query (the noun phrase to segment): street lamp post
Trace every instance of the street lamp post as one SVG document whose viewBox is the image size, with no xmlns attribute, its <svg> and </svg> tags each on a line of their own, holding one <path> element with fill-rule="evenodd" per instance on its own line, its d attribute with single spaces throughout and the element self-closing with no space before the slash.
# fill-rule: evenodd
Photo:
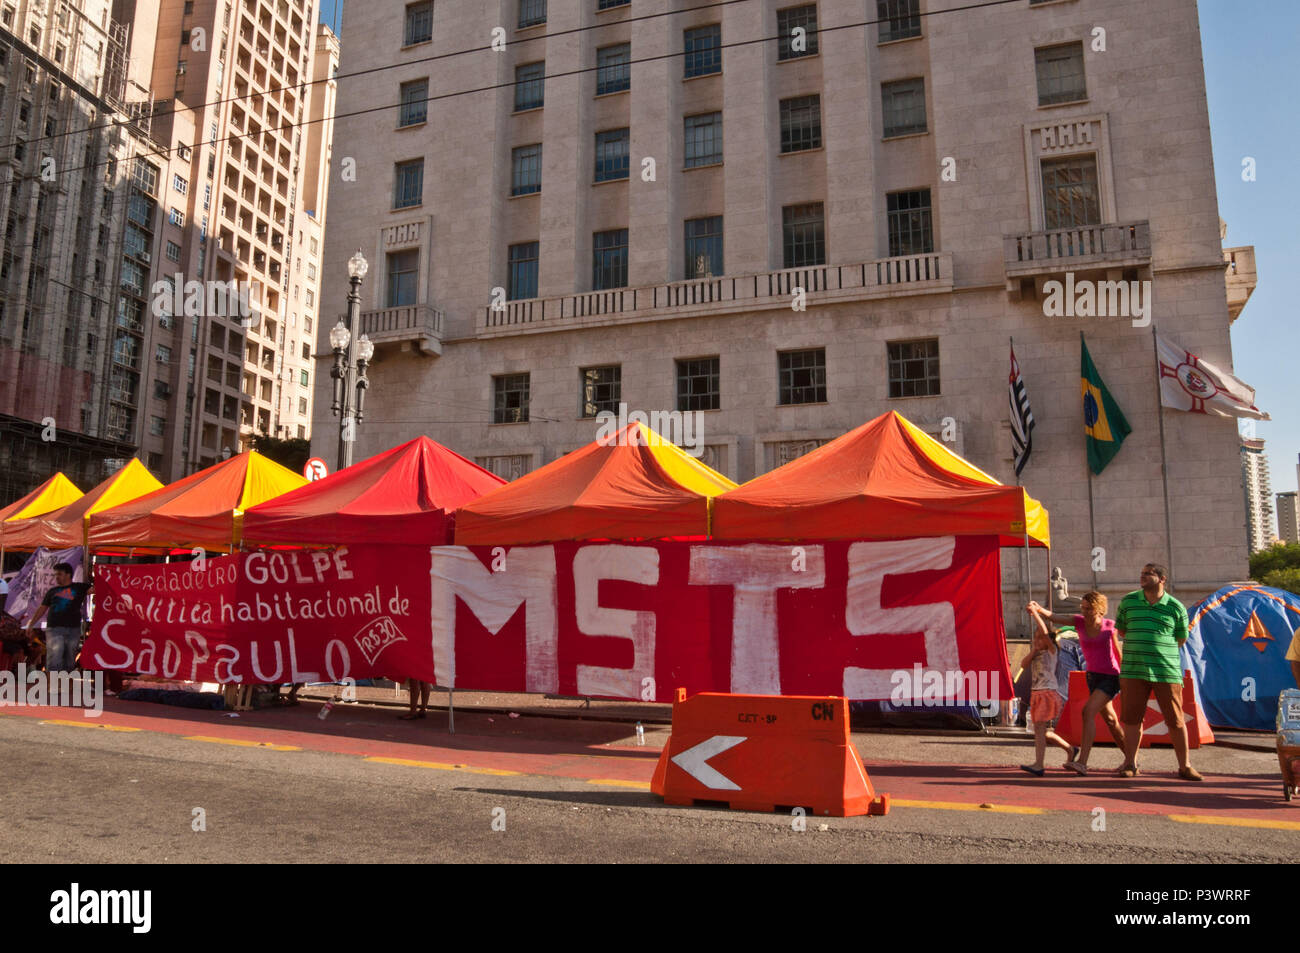
<svg viewBox="0 0 1300 953">
<path fill-rule="evenodd" d="M 366 370 L 373 356 L 374 346 L 365 334 L 354 340 L 353 331 L 360 322 L 360 285 L 368 270 L 368 264 L 359 249 L 348 262 L 350 285 L 346 318 L 340 320 L 330 332 L 329 338 L 334 354 L 334 364 L 330 372 L 334 382 L 333 413 L 340 418 L 340 426 L 337 469 L 341 470 L 351 465 L 355 428 L 362 422 L 365 391 L 369 385 Z"/>
</svg>

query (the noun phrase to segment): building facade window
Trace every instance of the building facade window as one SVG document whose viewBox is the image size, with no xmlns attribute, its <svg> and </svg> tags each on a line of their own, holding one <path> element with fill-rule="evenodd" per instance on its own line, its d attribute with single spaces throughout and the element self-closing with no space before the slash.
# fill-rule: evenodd
<svg viewBox="0 0 1300 953">
<path fill-rule="evenodd" d="M 628 279 L 628 229 L 616 229 L 593 234 L 593 290 L 606 290 L 626 287 Z"/>
<path fill-rule="evenodd" d="M 721 24 L 714 24 L 684 31 L 684 45 L 685 57 L 684 76 L 688 78 L 713 74 L 721 72 L 722 51 L 721 44 Z"/>
<path fill-rule="evenodd" d="M 405 9 L 405 22 L 403 36 L 403 46 L 409 46 L 431 41 L 432 37 L 432 24 L 433 2 L 418 2 L 407 5 Z"/>
<path fill-rule="evenodd" d="M 421 124 L 427 121 L 428 79 L 422 79 L 400 84 L 400 101 L 399 126 L 403 127 Z"/>
<path fill-rule="evenodd" d="M 1042 106 L 1079 101 L 1087 99 L 1086 84 L 1083 61 L 1083 46 L 1081 41 L 1069 44 L 1035 49 L 1035 64 L 1038 98 L 1038 104 Z"/>
<path fill-rule="evenodd" d="M 1044 205 L 1044 229 L 1066 228 L 1101 224 L 1101 218 L 1096 155 L 1090 154 L 1041 160 L 1041 170 Z"/>
<path fill-rule="evenodd" d="M 178 174 L 174 174 L 173 179 L 173 189 L 181 194 L 186 194 L 188 190 L 188 181 L 183 177 Z"/>
<path fill-rule="evenodd" d="M 180 227 L 183 227 L 185 222 L 185 214 L 174 207 L 169 210 L 169 222 L 173 225 Z"/>
<path fill-rule="evenodd" d="M 877 17 L 879 21 L 879 43 L 885 43 L 897 40 L 921 36 L 921 20 L 919 8 L 919 0 L 877 0 Z"/>
<path fill-rule="evenodd" d="M 597 10 L 601 10 L 612 9 L 617 7 L 629 5 L 632 0 L 598 0 Z"/>
<path fill-rule="evenodd" d="M 820 100 L 819 94 L 780 100 L 781 152 L 786 153 L 820 148 L 822 144 L 821 133 Z"/>
<path fill-rule="evenodd" d="M 527 422 L 529 418 L 529 399 L 530 377 L 528 373 L 493 376 L 494 403 L 493 408 L 493 423 L 499 424 Z"/>
<path fill-rule="evenodd" d="M 816 54 L 818 50 L 817 33 L 816 3 L 777 10 L 778 62 Z M 803 33 L 795 33 L 799 29 Z"/>
<path fill-rule="evenodd" d="M 783 268 L 807 267 L 825 264 L 824 206 L 820 202 L 784 207 L 782 211 L 783 223 Z"/>
<path fill-rule="evenodd" d="M 926 132 L 927 128 L 923 77 L 882 84 L 883 138 Z"/>
<path fill-rule="evenodd" d="M 631 50 L 630 44 L 622 44 L 597 49 L 597 95 L 630 90 L 630 72 Z"/>
<path fill-rule="evenodd" d="M 150 421 L 150 434 L 157 436 L 163 436 L 165 433 L 166 419 L 156 416 L 151 416 Z"/>
<path fill-rule="evenodd" d="M 308 369 L 300 369 L 299 376 L 300 386 L 305 387 L 310 387 L 310 375 Z"/>
<path fill-rule="evenodd" d="M 547 17 L 547 7 L 546 0 L 519 0 L 518 28 L 522 29 L 546 23 Z"/>
<path fill-rule="evenodd" d="M 181 247 L 175 242 L 168 240 L 166 243 L 166 255 L 167 259 L 174 262 L 179 262 L 181 255 Z"/>
<path fill-rule="evenodd" d="M 408 307 L 416 304 L 418 294 L 419 276 L 419 251 L 415 249 L 387 254 L 387 266 L 386 307 Z"/>
<path fill-rule="evenodd" d="M 398 209 L 416 206 L 422 204 L 422 192 L 424 163 L 424 159 L 418 159 L 395 164 L 393 208 Z"/>
<path fill-rule="evenodd" d="M 509 246 L 508 253 L 509 272 L 508 276 L 507 299 L 512 300 L 537 298 L 539 266 L 539 242 L 529 242 Z"/>
<path fill-rule="evenodd" d="M 512 152 L 512 174 L 511 195 L 516 196 L 536 193 L 541 191 L 541 176 L 542 144 L 533 144 L 514 148 Z"/>
<path fill-rule="evenodd" d="M 621 365 L 584 368 L 580 371 L 582 398 L 581 416 L 585 418 L 596 417 L 602 410 L 617 414 L 621 397 Z"/>
<path fill-rule="evenodd" d="M 625 128 L 596 133 L 595 154 L 595 183 L 629 178 L 629 129 Z"/>
<path fill-rule="evenodd" d="M 930 253 L 934 251 L 932 224 L 931 195 L 929 188 L 887 194 L 887 206 L 889 253 L 890 257 Z"/>
<path fill-rule="evenodd" d="M 685 275 L 689 278 L 699 278 L 723 275 L 723 220 L 721 215 L 688 220 L 684 223 L 685 255 Z"/>
<path fill-rule="evenodd" d="M 779 403 L 783 405 L 813 403 L 823 403 L 827 400 L 825 348 L 811 349 L 778 353 L 778 369 Z"/>
<path fill-rule="evenodd" d="M 722 159 L 722 113 L 717 111 L 709 113 L 684 117 L 685 168 L 692 168 L 720 163 Z"/>
<path fill-rule="evenodd" d="M 720 409 L 720 357 L 710 357 L 676 360 L 676 387 L 677 407 L 679 411 L 714 410 Z"/>
<path fill-rule="evenodd" d="M 889 390 L 890 398 L 922 396 L 935 396 L 940 394 L 939 348 L 937 338 L 887 343 Z"/>
<path fill-rule="evenodd" d="M 544 61 L 517 66 L 515 73 L 515 99 L 514 108 L 516 112 L 539 108 L 544 105 L 544 87 L 545 65 Z"/>
</svg>

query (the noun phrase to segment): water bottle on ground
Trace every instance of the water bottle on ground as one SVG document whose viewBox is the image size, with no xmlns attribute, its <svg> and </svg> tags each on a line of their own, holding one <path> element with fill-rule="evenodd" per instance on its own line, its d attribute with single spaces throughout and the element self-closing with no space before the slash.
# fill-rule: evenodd
<svg viewBox="0 0 1300 953">
<path fill-rule="evenodd" d="M 645 746 L 645 740 L 644 729 L 642 723 L 638 721 L 635 728 L 636 742 L 638 746 Z"/>
</svg>

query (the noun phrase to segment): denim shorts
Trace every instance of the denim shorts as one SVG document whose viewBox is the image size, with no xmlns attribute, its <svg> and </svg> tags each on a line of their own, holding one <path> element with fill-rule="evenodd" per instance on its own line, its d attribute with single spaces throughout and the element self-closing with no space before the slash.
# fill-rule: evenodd
<svg viewBox="0 0 1300 953">
<path fill-rule="evenodd" d="M 46 651 L 46 670 L 50 672 L 75 670 L 76 657 L 80 644 L 81 632 L 79 627 L 47 627 L 45 631 Z"/>
<path fill-rule="evenodd" d="M 1090 694 L 1098 690 L 1105 692 L 1109 699 L 1113 699 L 1120 691 L 1119 675 L 1111 674 L 1087 672 L 1086 677 L 1087 685 Z"/>
</svg>

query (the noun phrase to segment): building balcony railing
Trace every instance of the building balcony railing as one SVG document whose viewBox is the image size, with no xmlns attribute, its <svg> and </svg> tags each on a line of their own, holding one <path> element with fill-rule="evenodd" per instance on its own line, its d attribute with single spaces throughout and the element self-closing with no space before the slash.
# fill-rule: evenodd
<svg viewBox="0 0 1300 953">
<path fill-rule="evenodd" d="M 413 344 L 421 353 L 429 355 L 440 355 L 444 325 L 444 315 L 441 310 L 427 305 L 413 305 L 387 308 L 362 312 L 360 318 L 360 333 L 364 333 L 377 346 L 396 343 L 406 346 Z"/>
<path fill-rule="evenodd" d="M 478 329 L 479 337 L 555 329 L 557 325 L 586 326 L 790 307 L 796 288 L 805 291 L 807 305 L 908 295 L 941 293 L 952 291 L 952 254 L 937 252 L 862 262 L 787 269 L 756 274 L 699 278 L 662 284 L 504 302 L 502 306 L 484 308 Z"/>
<path fill-rule="evenodd" d="M 1150 222 L 1144 221 L 1092 225 L 1015 234 L 1004 236 L 1004 261 L 1007 293 L 1015 301 L 1027 295 L 1038 296 L 1043 281 L 1071 272 L 1081 276 L 1088 273 L 1117 272 L 1116 278 L 1129 270 L 1135 278 L 1140 271 L 1148 271 L 1151 264 Z"/>
<path fill-rule="evenodd" d="M 1007 277 L 1019 277 L 1056 273 L 1083 267 L 1120 267 L 1149 264 L 1151 259 L 1149 224 L 1146 220 L 1137 222 L 1081 226 L 1004 236 L 1004 255 Z"/>
</svg>

